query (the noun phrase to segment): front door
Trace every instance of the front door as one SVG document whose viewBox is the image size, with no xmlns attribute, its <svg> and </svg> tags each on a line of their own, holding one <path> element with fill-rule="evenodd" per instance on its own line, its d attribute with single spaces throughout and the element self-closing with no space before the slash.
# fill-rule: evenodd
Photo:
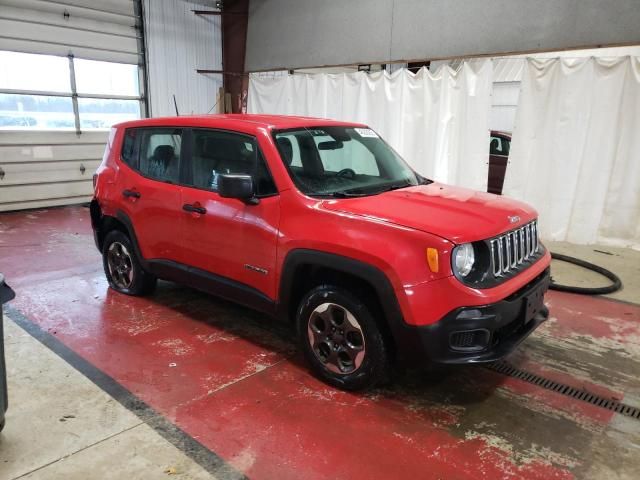
<svg viewBox="0 0 640 480">
<path fill-rule="evenodd" d="M 275 298 L 277 232 L 280 214 L 280 199 L 268 169 L 254 137 L 226 131 L 203 129 L 192 129 L 186 139 L 190 145 L 190 160 L 183 170 L 182 202 L 183 206 L 183 262 L 258 291 L 271 299 Z M 217 176 L 227 173 L 247 174 L 253 177 L 259 203 L 250 205 L 240 200 L 220 197 L 217 192 Z"/>
<path fill-rule="evenodd" d="M 117 181 L 122 197 L 121 208 L 131 221 L 143 257 L 148 260 L 159 259 L 177 261 L 180 245 L 180 232 L 179 225 L 183 218 L 179 182 L 180 162 L 182 142 L 182 129 L 166 128 L 137 128 L 125 130 L 121 159 L 127 165 L 120 168 Z"/>
</svg>

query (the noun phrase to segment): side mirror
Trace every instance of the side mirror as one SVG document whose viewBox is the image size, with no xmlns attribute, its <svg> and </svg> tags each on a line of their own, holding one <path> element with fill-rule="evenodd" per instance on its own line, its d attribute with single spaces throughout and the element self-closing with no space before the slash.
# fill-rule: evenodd
<svg viewBox="0 0 640 480">
<path fill-rule="evenodd" d="M 251 175 L 235 174 L 220 174 L 217 179 L 218 194 L 224 198 L 234 198 L 239 199 L 248 204 L 254 205 L 259 203 L 259 199 L 255 197 L 253 181 Z"/>
</svg>

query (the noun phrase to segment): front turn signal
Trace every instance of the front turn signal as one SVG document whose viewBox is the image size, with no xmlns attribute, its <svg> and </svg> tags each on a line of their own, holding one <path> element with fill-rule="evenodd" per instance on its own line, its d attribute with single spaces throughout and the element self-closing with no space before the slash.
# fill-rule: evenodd
<svg viewBox="0 0 640 480">
<path fill-rule="evenodd" d="M 439 273 L 439 262 L 438 249 L 429 247 L 426 251 L 426 255 L 428 264 L 430 269 L 433 273 Z"/>
</svg>

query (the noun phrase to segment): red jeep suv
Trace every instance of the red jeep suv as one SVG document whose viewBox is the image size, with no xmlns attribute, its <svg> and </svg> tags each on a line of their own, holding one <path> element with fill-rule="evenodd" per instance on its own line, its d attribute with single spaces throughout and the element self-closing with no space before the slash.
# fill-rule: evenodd
<svg viewBox="0 0 640 480">
<path fill-rule="evenodd" d="M 326 382 L 345 389 L 367 388 L 388 377 L 392 362 L 465 364 L 495 361 L 511 351 L 549 316 L 542 299 L 548 287 L 550 256 L 538 239 L 536 212 L 527 205 L 503 197 L 437 183 L 418 175 L 372 130 L 365 125 L 310 118 L 257 115 L 216 115 L 149 119 L 119 124 L 112 129 L 101 166 L 94 177 L 95 193 L 90 210 L 97 248 L 102 252 L 105 272 L 111 288 L 124 294 L 141 295 L 152 291 L 158 278 L 182 283 L 245 305 L 296 325 L 302 350 L 315 373 Z"/>
</svg>

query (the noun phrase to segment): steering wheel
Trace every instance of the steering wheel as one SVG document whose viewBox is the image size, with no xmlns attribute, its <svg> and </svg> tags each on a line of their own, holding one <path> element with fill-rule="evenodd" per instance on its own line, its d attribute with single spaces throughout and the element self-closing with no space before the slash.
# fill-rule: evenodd
<svg viewBox="0 0 640 480">
<path fill-rule="evenodd" d="M 355 179 L 356 175 L 356 173 L 353 169 L 349 168 L 345 168 L 337 172 L 336 176 L 351 179 Z"/>
</svg>

